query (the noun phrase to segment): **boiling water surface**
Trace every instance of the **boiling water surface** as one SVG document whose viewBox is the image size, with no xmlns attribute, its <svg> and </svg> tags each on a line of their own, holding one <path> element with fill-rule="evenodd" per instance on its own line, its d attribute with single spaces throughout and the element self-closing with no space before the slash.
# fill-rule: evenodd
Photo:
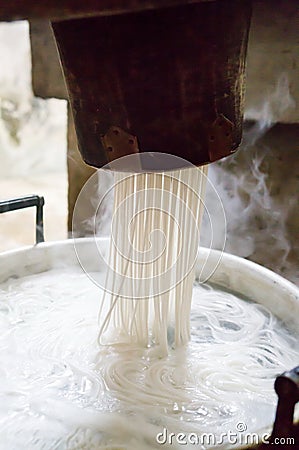
<svg viewBox="0 0 299 450">
<path fill-rule="evenodd" d="M 241 422 L 249 433 L 270 423 L 274 416 L 276 401 L 273 386 L 274 376 L 297 365 L 299 352 L 296 348 L 296 337 L 292 336 L 269 311 L 254 303 L 242 300 L 231 294 L 207 286 L 195 285 L 193 294 L 192 339 L 186 347 L 171 351 L 167 357 L 161 358 L 152 348 L 144 349 L 124 345 L 99 347 L 97 342 L 100 289 L 91 282 L 81 270 L 72 268 L 10 280 L 0 286 L 0 396 L 0 449 L 10 450 L 35 449 L 104 449 L 204 448 L 209 446 L 207 442 L 202 442 L 203 446 L 191 444 L 181 445 L 175 439 L 169 440 L 169 433 L 183 433 L 195 439 L 194 434 L 212 433 L 221 440 L 220 435 L 229 431 L 242 434 Z M 174 332 L 169 328 L 170 347 Z"/>
</svg>

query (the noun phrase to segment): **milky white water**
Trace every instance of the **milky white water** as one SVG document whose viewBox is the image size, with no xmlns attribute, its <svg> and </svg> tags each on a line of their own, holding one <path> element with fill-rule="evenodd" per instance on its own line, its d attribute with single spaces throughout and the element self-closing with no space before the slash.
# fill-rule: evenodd
<svg viewBox="0 0 299 450">
<path fill-rule="evenodd" d="M 212 432 L 217 435 L 228 430 L 236 431 L 236 424 L 243 420 L 249 432 L 269 424 L 274 415 L 276 400 L 273 390 L 273 379 L 278 373 L 297 365 L 299 352 L 295 350 L 295 339 L 283 330 L 278 320 L 263 308 L 254 304 L 200 285 L 194 287 L 191 330 L 192 338 L 188 345 L 170 352 L 166 358 L 159 359 L 152 354 L 151 350 L 124 346 L 99 348 L 97 344 L 98 330 L 97 316 L 99 305 L 99 290 L 80 269 L 51 270 L 52 271 L 9 281 L 1 285 L 0 292 L 0 358 L 1 362 L 0 371 L 0 449 L 10 450 L 33 449 L 90 449 L 115 448 L 141 449 L 162 448 L 156 441 L 156 435 L 166 427 L 169 432 Z M 172 339 L 172 330 L 169 330 L 169 344 Z"/>
</svg>

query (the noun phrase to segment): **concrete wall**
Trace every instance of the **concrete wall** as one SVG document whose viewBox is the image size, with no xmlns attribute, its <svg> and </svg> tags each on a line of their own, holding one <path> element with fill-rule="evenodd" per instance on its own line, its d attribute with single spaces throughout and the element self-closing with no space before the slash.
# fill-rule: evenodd
<svg viewBox="0 0 299 450">
<path fill-rule="evenodd" d="M 299 5 L 298 0 L 260 0 L 253 3 L 253 10 L 252 23 L 249 38 L 247 68 L 246 104 L 247 116 L 252 119 L 259 119 L 264 103 L 270 99 L 274 115 L 273 120 L 288 123 L 299 122 Z M 293 100 L 293 107 L 283 108 L 288 100 L 288 84 L 290 96 Z"/>
</svg>

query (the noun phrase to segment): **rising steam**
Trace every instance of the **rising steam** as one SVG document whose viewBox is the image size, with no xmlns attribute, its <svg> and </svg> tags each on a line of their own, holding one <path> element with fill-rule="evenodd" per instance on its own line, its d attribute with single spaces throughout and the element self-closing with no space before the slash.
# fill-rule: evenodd
<svg viewBox="0 0 299 450">
<path fill-rule="evenodd" d="M 283 198 L 276 195 L 272 188 L 274 181 L 271 177 L 270 166 L 274 156 L 266 140 L 260 140 L 270 128 L 279 121 L 285 111 L 290 108 L 294 108 L 295 103 L 290 95 L 287 75 L 283 74 L 278 80 L 274 91 L 266 98 L 262 99 L 259 107 L 246 111 L 245 118 L 249 119 L 256 118 L 257 122 L 247 124 L 244 131 L 243 143 L 239 151 L 233 156 L 210 166 L 209 176 L 218 191 L 226 211 L 227 223 L 227 236 L 226 251 L 250 259 L 268 267 L 294 282 L 298 283 L 299 277 L 291 258 L 291 251 L 295 250 L 291 244 L 287 228 L 287 221 L 295 206 L 297 199 L 293 197 Z M 209 232 L 207 228 L 207 218 L 204 217 L 201 245 L 207 245 Z M 214 232 L 220 236 L 223 231 L 222 223 Z M 208 189 L 206 203 L 209 204 L 210 193 Z M 217 213 L 210 204 L 211 214 Z M 282 154 L 285 149 L 281 148 Z"/>
</svg>

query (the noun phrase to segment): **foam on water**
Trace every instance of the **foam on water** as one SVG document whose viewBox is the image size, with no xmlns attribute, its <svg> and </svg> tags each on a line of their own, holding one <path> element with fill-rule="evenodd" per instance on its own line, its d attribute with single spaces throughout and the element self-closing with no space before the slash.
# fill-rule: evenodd
<svg viewBox="0 0 299 450">
<path fill-rule="evenodd" d="M 229 430 L 236 431 L 236 424 L 242 421 L 247 424 L 247 431 L 255 431 L 268 424 L 274 416 L 276 401 L 272 383 L 277 374 L 296 365 L 299 352 L 296 348 L 296 341 L 273 315 L 263 307 L 208 286 L 195 285 L 193 295 L 193 310 L 191 320 L 192 339 L 188 345 L 169 352 L 168 357 L 158 358 L 150 349 L 124 345 L 98 347 L 97 340 L 99 328 L 97 320 L 101 292 L 81 270 L 73 269 L 55 270 L 19 279 L 10 280 L 0 286 L 0 359 L 0 391 L 2 399 L 0 405 L 0 450 L 105 448 L 150 449 L 162 447 L 156 441 L 156 435 L 165 427 L 170 432 L 212 432 L 218 435 Z M 171 345 L 173 334 L 169 328 L 168 339 Z"/>
</svg>

